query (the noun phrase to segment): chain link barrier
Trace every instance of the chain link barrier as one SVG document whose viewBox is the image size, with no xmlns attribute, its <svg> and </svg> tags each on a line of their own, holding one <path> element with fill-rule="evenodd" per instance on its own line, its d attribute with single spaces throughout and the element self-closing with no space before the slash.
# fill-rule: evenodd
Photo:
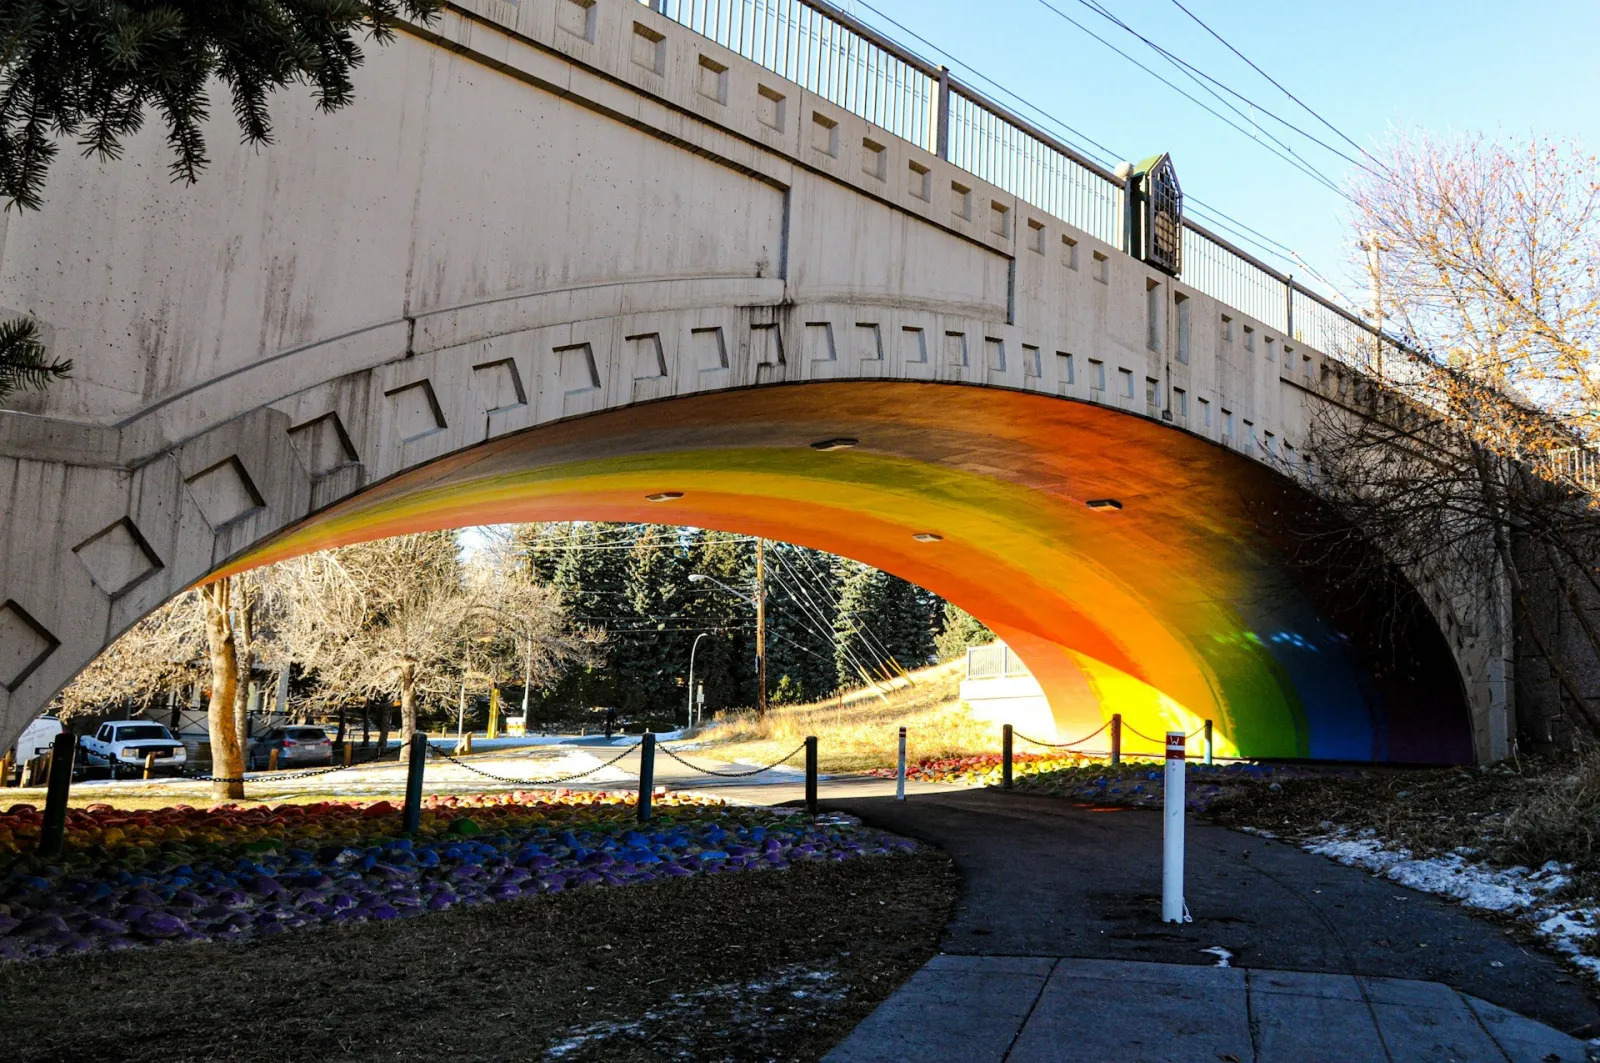
<svg viewBox="0 0 1600 1063">
<path fill-rule="evenodd" d="M 1017 738 L 1034 745 L 1046 748 L 1072 748 L 1090 740 L 1102 733 L 1110 726 L 1110 720 L 1101 725 L 1097 730 L 1079 739 L 1070 742 L 1060 743 L 1052 743 L 1034 739 L 1013 730 L 1013 737 Z"/>
<path fill-rule="evenodd" d="M 519 779 L 502 776 L 475 766 L 430 743 L 426 745 L 430 754 L 441 756 L 446 760 L 470 772 L 504 784 L 515 785 L 553 785 L 577 780 L 593 775 L 606 768 L 616 764 L 630 754 L 639 750 L 642 743 L 626 747 L 616 756 L 610 760 L 584 771 L 551 778 Z"/>
<path fill-rule="evenodd" d="M 770 771 L 786 763 L 805 750 L 807 744 L 803 743 L 785 757 L 771 764 L 750 771 L 730 772 L 718 771 L 699 767 L 692 764 L 665 745 L 656 747 L 671 758 L 691 770 L 705 775 L 723 778 L 747 778 Z"/>
<path fill-rule="evenodd" d="M 238 777 L 220 777 L 212 775 L 186 776 L 180 777 L 185 781 L 232 783 L 259 782 L 266 781 L 283 782 L 315 777 L 372 765 L 382 759 L 390 751 L 386 748 L 375 752 L 370 758 L 349 763 L 291 773 L 265 771 L 259 772 L 248 772 Z"/>
</svg>

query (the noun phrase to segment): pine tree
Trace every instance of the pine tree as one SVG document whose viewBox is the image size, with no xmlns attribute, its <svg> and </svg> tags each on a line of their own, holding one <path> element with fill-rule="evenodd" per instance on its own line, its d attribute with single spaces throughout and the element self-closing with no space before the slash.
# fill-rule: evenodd
<svg viewBox="0 0 1600 1063">
<path fill-rule="evenodd" d="M 401 16 L 431 22 L 442 7 L 442 0 L 172 0 L 116 3 L 79 0 L 7 0 L 0 13 L 0 194 L 23 208 L 38 208 L 50 165 L 59 150 L 58 137 L 75 138 L 81 150 L 107 161 L 121 156 L 123 140 L 141 129 L 147 108 L 157 111 L 166 125 L 173 179 L 192 183 L 208 162 L 202 128 L 212 109 L 207 87 L 215 80 L 228 88 L 235 118 L 247 145 L 268 145 L 274 136 L 266 102 L 270 93 L 293 84 L 308 84 L 319 109 L 329 113 L 353 100 L 352 72 L 365 60 L 356 35 L 387 44 Z"/>
<path fill-rule="evenodd" d="M 804 702 L 826 697 L 838 688 L 833 635 L 837 596 L 834 558 L 815 550 L 775 542 L 768 548 L 769 598 L 767 611 L 769 697 L 776 703 Z"/>
<path fill-rule="evenodd" d="M 962 656 L 969 647 L 990 644 L 997 638 L 982 622 L 952 603 L 947 602 L 943 604 L 942 617 L 943 626 L 936 639 L 936 655 L 939 661 L 952 660 Z"/>
<path fill-rule="evenodd" d="M 707 712 L 755 704 L 754 611 L 751 603 L 704 581 L 693 585 L 679 612 L 692 619 L 686 623 L 695 629 L 688 636 L 691 641 L 698 631 L 710 632 L 710 637 L 702 641 L 695 657 L 695 684 L 705 688 Z M 749 538 L 711 531 L 696 531 L 689 535 L 687 571 L 713 577 L 741 594 L 750 594 L 754 576 L 754 550 Z"/>
</svg>

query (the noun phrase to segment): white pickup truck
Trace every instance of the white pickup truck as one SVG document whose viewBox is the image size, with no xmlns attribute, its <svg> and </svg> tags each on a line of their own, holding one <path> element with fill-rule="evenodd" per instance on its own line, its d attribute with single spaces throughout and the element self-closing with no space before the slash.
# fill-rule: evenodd
<svg viewBox="0 0 1600 1063">
<path fill-rule="evenodd" d="M 175 772 L 182 768 L 186 760 L 185 749 L 181 741 L 173 736 L 165 725 L 147 721 L 127 721 L 103 723 L 93 735 L 81 741 L 87 765 L 97 767 L 105 767 L 114 779 L 121 770 L 142 771 L 148 753 L 156 753 L 155 768 Z"/>
</svg>

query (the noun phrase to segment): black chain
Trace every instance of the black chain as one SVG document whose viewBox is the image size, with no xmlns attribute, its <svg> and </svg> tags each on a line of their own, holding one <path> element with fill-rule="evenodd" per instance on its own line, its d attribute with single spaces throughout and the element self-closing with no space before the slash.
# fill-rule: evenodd
<svg viewBox="0 0 1600 1063">
<path fill-rule="evenodd" d="M 594 774 L 617 763 L 640 748 L 638 744 L 626 747 L 614 758 L 585 771 L 552 778 L 530 779 L 517 779 L 501 776 L 484 770 L 468 763 L 429 743 L 428 748 L 429 752 L 443 757 L 454 764 L 476 774 L 505 784 L 516 785 L 548 785 L 577 780 Z"/>
<path fill-rule="evenodd" d="M 1088 741 L 1106 730 L 1110 725 L 1110 720 L 1100 726 L 1100 728 L 1088 735 L 1074 741 L 1063 743 L 1053 743 L 1037 740 L 1013 731 L 1013 736 L 1031 744 L 1048 748 L 1068 748 L 1076 746 Z"/>
<path fill-rule="evenodd" d="M 787 763 L 806 748 L 803 742 L 799 747 L 780 760 L 766 766 L 749 771 L 737 772 L 725 772 L 701 768 L 690 763 L 671 749 L 665 746 L 657 747 L 670 757 L 691 770 L 705 775 L 726 778 L 743 778 L 761 774 Z"/>
<path fill-rule="evenodd" d="M 330 774 L 337 772 L 370 765 L 382 759 L 389 750 L 385 749 L 376 752 L 369 758 L 343 765 L 338 765 L 293 773 L 259 772 L 247 773 L 239 777 L 220 777 L 212 775 L 205 775 L 184 777 L 186 781 L 233 783 L 272 781 L 290 781 Z"/>
</svg>

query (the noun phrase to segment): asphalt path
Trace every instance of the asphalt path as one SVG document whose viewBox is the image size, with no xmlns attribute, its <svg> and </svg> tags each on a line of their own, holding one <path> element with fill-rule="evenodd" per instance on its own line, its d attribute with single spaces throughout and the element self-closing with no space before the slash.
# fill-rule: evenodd
<svg viewBox="0 0 1600 1063">
<path fill-rule="evenodd" d="M 1235 967 L 1375 976 L 1440 982 L 1584 1039 L 1600 1035 L 1600 1010 L 1581 977 L 1495 924 L 1468 915 L 1459 907 L 1284 844 L 1193 820 L 1188 824 L 1186 898 L 1194 922 L 1181 925 L 1160 922 L 1161 815 L 1153 811 L 1092 808 L 1055 798 L 966 790 L 916 794 L 903 802 L 880 796 L 844 798 L 828 794 L 823 806 L 856 815 L 872 825 L 937 845 L 952 855 L 964 878 L 963 896 L 941 942 L 943 952 L 968 955 L 1062 957 L 1216 965 L 1218 947 L 1227 950 Z"/>
</svg>

